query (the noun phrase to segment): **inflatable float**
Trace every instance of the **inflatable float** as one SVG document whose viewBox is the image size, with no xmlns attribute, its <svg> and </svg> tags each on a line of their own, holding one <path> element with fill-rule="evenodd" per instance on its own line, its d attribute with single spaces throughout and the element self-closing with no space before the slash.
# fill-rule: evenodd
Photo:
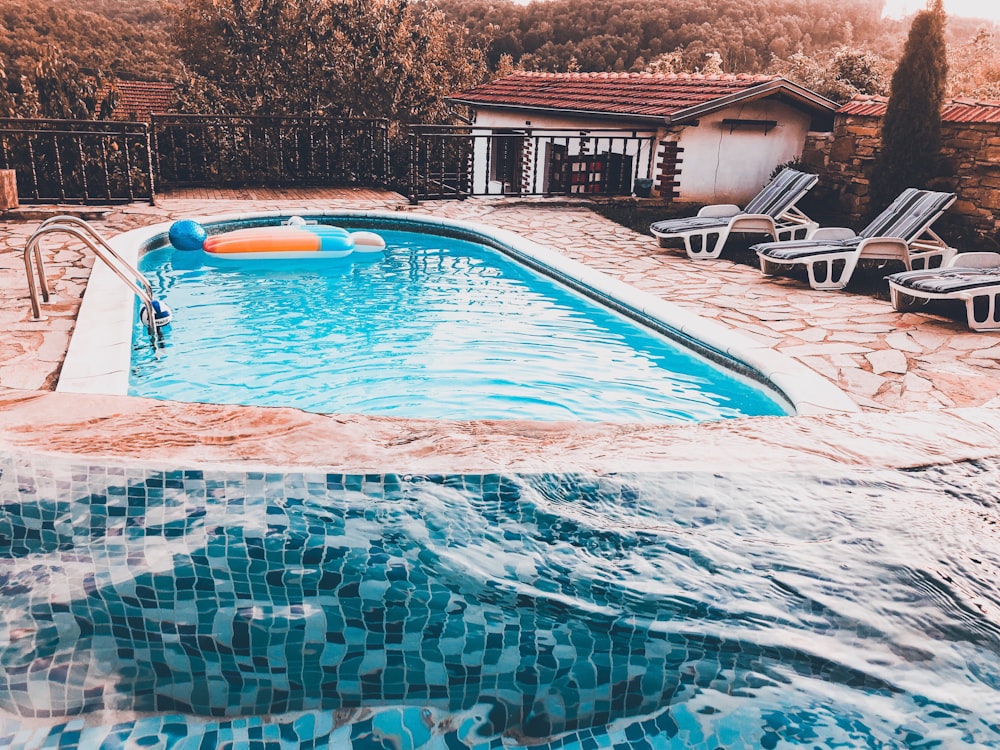
<svg viewBox="0 0 1000 750">
<path fill-rule="evenodd" d="M 191 220 L 174 222 L 169 231 L 169 238 L 174 247 L 181 250 L 201 250 L 217 258 L 242 259 L 328 259 L 344 258 L 354 253 L 365 254 L 381 252 L 387 246 L 382 237 L 373 232 L 361 231 L 350 232 L 340 227 L 310 223 L 299 217 L 293 217 L 282 225 L 246 228 L 209 236 L 201 225 Z"/>
</svg>

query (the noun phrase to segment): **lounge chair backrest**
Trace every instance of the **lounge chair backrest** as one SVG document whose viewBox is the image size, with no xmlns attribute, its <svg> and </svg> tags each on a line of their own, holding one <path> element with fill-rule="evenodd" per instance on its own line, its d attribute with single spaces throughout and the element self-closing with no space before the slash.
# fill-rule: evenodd
<svg viewBox="0 0 1000 750">
<path fill-rule="evenodd" d="M 744 212 L 748 214 L 765 214 L 777 218 L 791 207 L 810 189 L 814 186 L 818 179 L 818 175 L 805 173 L 791 168 L 785 168 L 752 199 L 744 208 Z"/>
<path fill-rule="evenodd" d="M 919 237 L 956 199 L 956 194 L 907 188 L 888 207 L 863 229 L 859 233 L 859 237 L 865 238 L 886 237 L 895 237 L 911 242 Z"/>
</svg>

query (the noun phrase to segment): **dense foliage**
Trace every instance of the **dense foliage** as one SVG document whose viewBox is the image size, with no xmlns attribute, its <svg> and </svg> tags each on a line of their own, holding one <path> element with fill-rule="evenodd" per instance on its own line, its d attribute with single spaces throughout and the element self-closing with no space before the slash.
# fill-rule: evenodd
<svg viewBox="0 0 1000 750">
<path fill-rule="evenodd" d="M 481 55 L 467 44 L 465 32 L 428 3 L 404 0 L 183 0 L 175 15 L 174 39 L 191 73 L 182 97 L 192 111 L 243 112 L 277 115 L 313 115 L 355 117 L 385 117 L 397 123 L 443 118 L 445 95 L 480 82 L 487 72 Z"/>
<path fill-rule="evenodd" d="M 874 95 L 884 95 L 888 93 L 892 67 L 891 62 L 877 53 L 850 47 L 845 45 L 832 50 L 818 52 L 811 56 L 797 52 L 782 60 L 774 60 L 770 71 L 801 84 L 837 102 L 844 102 L 859 94 Z"/>
<path fill-rule="evenodd" d="M 119 77 L 178 81 L 188 111 L 328 114 L 389 117 L 404 122 L 445 117 L 442 96 L 506 70 L 584 71 L 769 72 L 783 75 L 840 102 L 857 93 L 887 93 L 889 75 L 902 49 L 908 23 L 880 19 L 883 0 L 669 0 L 550 0 L 519 5 L 511 0 L 0 0 L 0 115 L 98 117 L 101 83 Z M 949 18 L 946 33 L 952 65 L 947 94 L 1000 97 L 1000 57 L 994 28 L 966 19 Z"/>
<path fill-rule="evenodd" d="M 872 206 L 876 211 L 890 202 L 906 187 L 926 187 L 937 174 L 941 144 L 941 108 L 945 95 L 948 69 L 944 36 L 945 16 L 940 0 L 934 0 L 930 8 L 917 14 L 914 18 L 902 56 L 892 78 L 891 90 L 882 131 L 882 147 L 876 160 L 871 180 Z"/>
<path fill-rule="evenodd" d="M 157 78 L 170 76 L 177 69 L 175 52 L 166 31 L 166 16 L 159 0 L 86 0 L 80 3 L 69 0 L 3 0 L 0 4 L 0 56 L 10 77 L 29 74 L 48 49 L 56 50 L 60 57 L 87 71 L 101 70 L 109 74 Z"/>
<path fill-rule="evenodd" d="M 726 3 L 695 0 L 555 0 L 518 5 L 510 0 L 438 0 L 439 7 L 464 26 L 485 50 L 492 70 L 505 63 L 527 70 L 562 71 L 615 71 L 775 73 L 796 81 L 838 102 L 859 94 L 887 94 L 890 74 L 904 43 L 908 22 L 881 19 L 882 0 L 844 0 L 835 4 L 816 0 L 732 0 Z M 948 90 L 951 95 L 996 96 L 1000 89 L 1000 54 L 993 42 L 995 28 L 978 20 L 949 18 L 947 34 L 948 47 L 964 54 L 968 64 L 956 69 Z"/>
<path fill-rule="evenodd" d="M 845 44 L 872 43 L 892 33 L 897 23 L 881 21 L 881 0 L 842 0 L 834 4 L 821 0 L 729 0 L 725 3 L 702 0 L 556 0 L 519 6 L 508 0 L 438 0 L 438 6 L 461 23 L 484 45 L 490 64 L 495 66 L 504 53 L 527 70 L 639 71 L 659 56 L 679 50 L 688 69 L 700 68 L 708 54 L 718 53 L 725 72 L 759 72 L 768 68 L 773 57 L 783 58 L 797 51 L 807 55 Z"/>
<path fill-rule="evenodd" d="M 948 73 L 948 97 L 962 96 L 983 99 L 1000 99 L 1000 43 L 995 32 L 981 26 L 970 40 L 960 44 L 948 45 L 948 57 L 950 61 Z M 949 20 L 949 27 L 953 23 Z"/>
</svg>

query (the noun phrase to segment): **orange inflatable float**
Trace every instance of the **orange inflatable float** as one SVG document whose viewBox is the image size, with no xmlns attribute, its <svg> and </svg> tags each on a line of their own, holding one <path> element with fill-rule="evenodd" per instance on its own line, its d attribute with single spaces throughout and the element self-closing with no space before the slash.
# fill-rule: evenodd
<svg viewBox="0 0 1000 750">
<path fill-rule="evenodd" d="M 308 223 L 299 217 L 293 217 L 287 223 L 276 226 L 254 227 L 236 230 L 215 235 L 198 237 L 188 226 L 184 226 L 184 233 L 171 231 L 171 238 L 178 249 L 201 249 L 208 254 L 221 258 L 242 259 L 343 258 L 355 253 L 370 253 L 383 251 L 386 242 L 376 233 L 364 231 L 351 232 L 340 227 Z M 200 248 L 194 247 L 200 241 Z M 187 224 L 194 224 L 188 219 Z"/>
</svg>

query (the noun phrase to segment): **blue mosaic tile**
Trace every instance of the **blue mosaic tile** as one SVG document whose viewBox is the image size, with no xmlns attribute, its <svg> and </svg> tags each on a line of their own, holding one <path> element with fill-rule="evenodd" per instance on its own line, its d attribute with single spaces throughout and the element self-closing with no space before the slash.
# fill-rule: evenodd
<svg viewBox="0 0 1000 750">
<path fill-rule="evenodd" d="M 876 629 L 775 585 L 774 573 L 818 581 L 825 598 L 851 595 L 828 577 L 797 569 L 788 557 L 800 538 L 762 545 L 755 535 L 781 536 L 785 527 L 763 526 L 744 536 L 733 532 L 761 507 L 745 483 L 688 475 L 463 475 L 341 474 L 149 469 L 0 455 L 0 747 L 499 748 L 522 744 L 545 748 L 724 748 L 832 744 L 843 746 L 914 746 L 940 737 L 979 747 L 1000 736 L 1000 719 L 907 693 L 879 667 L 864 664 L 870 650 L 889 660 L 896 651 Z M 975 662 L 987 690 L 1000 691 L 993 653 L 963 655 L 961 670 Z M 996 464 L 977 464 L 952 470 L 969 474 L 978 488 L 1000 474 Z M 808 647 L 809 639 L 831 639 L 854 655 L 849 663 Z M 882 703 L 908 718 L 905 728 L 881 726 Z M 840 707 L 827 696 L 825 683 L 857 701 Z M 955 477 L 930 471 L 931 491 Z M 952 648 L 980 649 L 973 638 L 962 638 Z M 862 704 L 864 720 L 842 721 Z M 836 490 L 855 502 L 853 486 Z M 785 521 L 799 511 L 789 502 Z"/>
</svg>

